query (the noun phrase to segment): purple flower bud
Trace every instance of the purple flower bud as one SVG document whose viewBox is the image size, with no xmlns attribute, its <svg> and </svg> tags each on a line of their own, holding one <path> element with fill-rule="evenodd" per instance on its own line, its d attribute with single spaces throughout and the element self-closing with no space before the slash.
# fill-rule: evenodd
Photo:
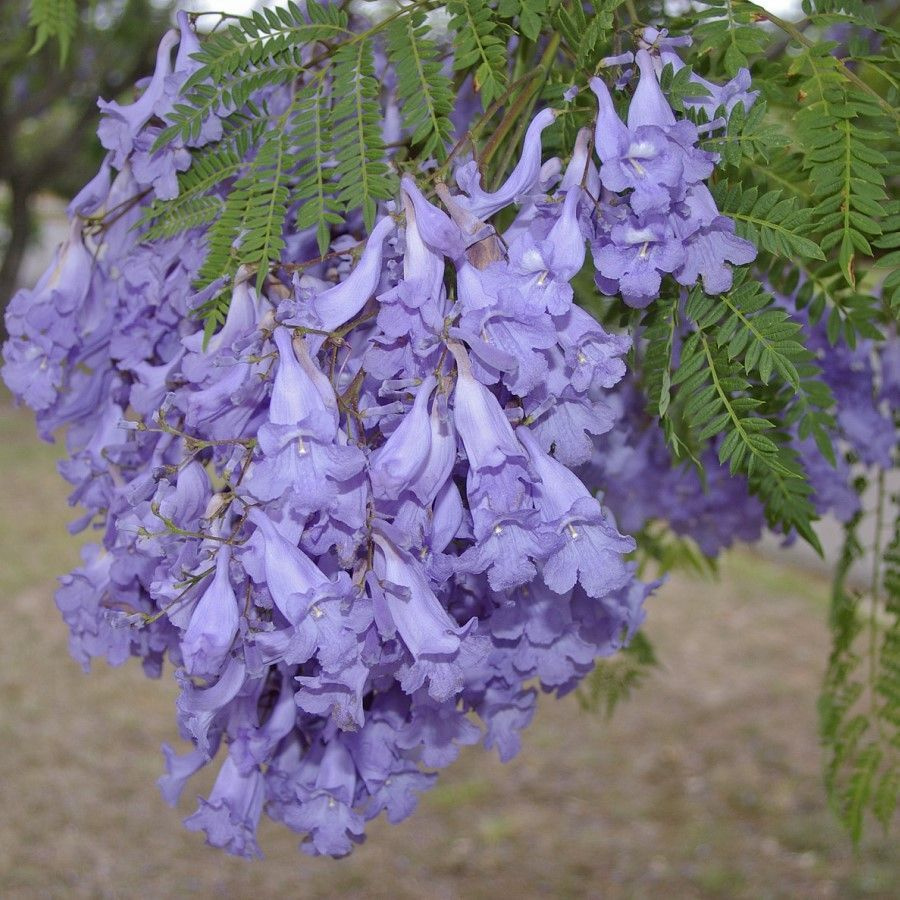
<svg viewBox="0 0 900 900">
<path fill-rule="evenodd" d="M 180 9 L 175 15 L 179 30 L 179 43 L 174 68 L 175 73 L 191 73 L 198 68 L 198 63 L 190 57 L 201 50 L 201 45 L 192 26 L 189 12 Z"/>
<path fill-rule="evenodd" d="M 453 342 L 447 344 L 457 363 L 457 380 L 453 398 L 453 412 L 455 428 L 462 439 L 471 468 L 475 470 L 497 469 L 509 460 L 523 459 L 525 454 L 515 437 L 509 422 L 494 396 L 474 378 L 468 356 L 460 344 Z"/>
<path fill-rule="evenodd" d="M 275 328 L 273 337 L 279 352 L 279 365 L 274 381 L 269 409 L 269 421 L 275 425 L 295 425 L 303 423 L 324 434 L 337 427 L 337 407 L 332 388 L 323 374 L 315 370 L 302 341 L 294 343 L 291 330 L 283 327 Z M 295 352 L 295 345 L 306 364 L 302 366 Z"/>
<path fill-rule="evenodd" d="M 258 508 L 251 508 L 247 517 L 259 529 L 263 543 L 263 554 L 266 583 L 276 606 L 290 623 L 297 624 L 307 613 L 318 594 L 329 587 L 329 579 L 302 550 L 288 542 L 269 517 Z"/>
<path fill-rule="evenodd" d="M 429 543 L 431 551 L 435 553 L 442 553 L 447 546 L 458 534 L 465 518 L 465 512 L 459 490 L 452 480 L 447 480 L 435 498 L 432 516 L 432 531 Z"/>
<path fill-rule="evenodd" d="M 426 245 L 418 225 L 415 205 L 408 193 L 404 190 L 403 201 L 406 217 L 405 240 L 405 250 L 403 260 L 403 279 L 420 297 L 407 299 L 412 305 L 419 307 L 430 298 L 438 299 L 443 290 L 444 261 L 442 253 L 437 253 Z M 443 215 L 436 209 L 437 215 Z"/>
<path fill-rule="evenodd" d="M 591 157 L 590 148 L 592 135 L 589 128 L 581 128 L 578 132 L 570 161 L 565 171 L 560 187 L 560 191 L 568 191 L 574 187 L 583 184 L 588 195 L 595 200 L 600 197 L 600 182 L 599 173 Z"/>
<path fill-rule="evenodd" d="M 419 387 L 412 408 L 403 418 L 400 424 L 388 438 L 384 445 L 373 453 L 370 459 L 369 470 L 374 496 L 381 499 L 387 499 L 398 496 L 404 489 L 409 488 L 419 495 L 419 488 L 415 478 L 425 467 L 430 453 L 431 435 L 428 404 L 437 382 L 433 376 L 429 376 Z"/>
<path fill-rule="evenodd" d="M 602 163 L 606 163 L 621 154 L 628 145 L 630 138 L 628 129 L 619 117 L 614 108 L 612 98 L 606 85 L 599 77 L 592 77 L 589 82 L 589 86 L 596 96 L 598 101 L 598 116 L 595 128 L 595 149 Z"/>
<path fill-rule="evenodd" d="M 95 214 L 104 207 L 110 192 L 112 180 L 112 170 L 109 154 L 104 159 L 97 173 L 78 193 L 67 206 L 67 212 L 70 217 L 78 216 L 84 218 Z"/>
<path fill-rule="evenodd" d="M 585 255 L 585 243 L 578 220 L 578 209 L 581 198 L 581 188 L 577 185 L 572 185 L 567 192 L 559 216 L 546 238 L 551 251 L 551 257 L 549 261 L 549 269 L 555 277 L 569 282 L 582 268 Z M 559 314 L 552 309 L 553 314 Z"/>
<path fill-rule="evenodd" d="M 179 32 L 172 29 L 163 36 L 157 51 L 155 72 L 148 86 L 140 98 L 134 103 L 124 106 L 114 101 L 99 100 L 98 105 L 104 114 L 98 128 L 98 135 L 103 146 L 112 152 L 112 163 L 118 170 L 123 168 L 134 145 L 134 139 L 153 115 L 156 106 L 164 94 L 166 79 L 171 71 L 171 51 L 180 39 Z"/>
<path fill-rule="evenodd" d="M 309 322 L 292 319 L 285 321 L 288 325 L 308 324 L 325 331 L 331 331 L 349 321 L 359 313 L 377 289 L 381 276 L 383 243 L 395 226 L 393 221 L 389 216 L 381 219 L 372 230 L 358 264 L 346 280 L 324 291 L 313 298 L 311 305 L 313 316 Z"/>
<path fill-rule="evenodd" d="M 454 198 L 462 207 L 479 218 L 485 219 L 504 207 L 531 193 L 537 185 L 541 170 L 541 134 L 556 118 L 556 112 L 549 108 L 541 111 L 534 118 L 526 131 L 520 158 L 506 182 L 494 193 L 485 192 L 480 185 L 480 176 L 474 161 L 457 170 L 457 185 L 469 196 Z"/>
<path fill-rule="evenodd" d="M 628 51 L 615 55 L 607 56 L 600 60 L 600 66 L 607 68 L 617 66 L 624 66 L 633 64 L 635 60 L 633 52 Z"/>
<path fill-rule="evenodd" d="M 218 552 L 215 575 L 195 608 L 189 624 L 182 639 L 182 651 L 187 671 L 192 675 L 213 675 L 218 672 L 237 635 L 239 619 L 238 602 L 231 581 L 229 567 L 231 556 L 230 549 L 224 545 Z"/>
<path fill-rule="evenodd" d="M 429 432 L 429 453 L 424 467 L 416 478 L 416 493 L 422 503 L 430 503 L 449 479 L 457 457 L 457 446 L 454 428 L 448 410 L 445 397 L 439 393 L 433 402 L 428 424 Z"/>
<path fill-rule="evenodd" d="M 629 107 L 627 123 L 629 129 L 635 129 L 645 125 L 654 125 L 662 127 L 673 126 L 677 123 L 674 114 L 660 87 L 651 57 L 646 50 L 639 49 L 634 57 L 640 71 L 640 78 Z"/>
<path fill-rule="evenodd" d="M 458 653 L 461 637 L 476 624 L 471 621 L 462 628 L 454 622 L 440 604 L 419 565 L 407 552 L 399 548 L 394 541 L 380 530 L 375 530 L 372 537 L 375 545 L 374 572 L 383 583 L 390 616 L 406 647 L 417 661 L 421 658 L 450 659 Z"/>
<path fill-rule="evenodd" d="M 427 201 L 413 180 L 407 175 L 401 181 L 408 218 L 410 214 L 408 203 L 412 205 L 412 213 L 420 239 L 443 255 L 455 260 L 462 256 L 465 246 L 465 241 L 460 227 L 438 208 Z"/>
</svg>

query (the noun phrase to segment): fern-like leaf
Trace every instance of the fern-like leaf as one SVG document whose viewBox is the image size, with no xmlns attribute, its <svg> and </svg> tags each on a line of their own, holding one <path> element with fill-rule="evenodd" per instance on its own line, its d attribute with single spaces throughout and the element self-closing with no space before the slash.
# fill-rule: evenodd
<svg viewBox="0 0 900 900">
<path fill-rule="evenodd" d="M 371 44 L 364 40 L 338 48 L 333 57 L 334 65 L 333 151 L 337 164 L 334 170 L 334 179 L 337 185 L 337 199 L 345 210 L 362 208 L 366 228 L 371 229 L 374 223 L 377 201 L 387 199 L 393 195 L 394 185 L 384 159 L 384 145 L 381 133 L 381 107 L 379 101 L 379 86 L 374 76 Z"/>
<path fill-rule="evenodd" d="M 485 0 L 450 0 L 447 7 L 451 17 L 449 28 L 454 37 L 454 67 L 456 71 L 473 69 L 473 86 L 481 95 L 483 107 L 487 109 L 493 101 L 502 95 L 507 81 L 507 59 L 506 42 L 509 29 L 495 17 L 494 11 Z"/>
<path fill-rule="evenodd" d="M 799 94 L 802 105 L 795 118 L 798 137 L 814 193 L 816 230 L 822 233 L 820 248 L 827 253 L 836 247 L 841 268 L 847 282 L 855 287 L 855 258 L 858 253 L 873 257 L 872 239 L 884 233 L 880 221 L 885 215 L 885 180 L 880 170 L 888 161 L 877 147 L 886 134 L 865 125 L 866 117 L 882 119 L 882 111 L 873 99 L 847 82 L 827 43 L 805 49 L 791 64 L 790 72 L 800 77 Z"/>
<path fill-rule="evenodd" d="M 575 66 L 587 75 L 593 74 L 602 57 L 608 55 L 609 40 L 615 28 L 614 12 L 625 0 L 600 0 L 593 4 L 592 14 L 588 14 L 581 3 L 559 4 L 552 16 L 552 22 L 562 37 L 564 43 L 575 57 Z"/>
<path fill-rule="evenodd" d="M 253 94 L 262 88 L 288 83 L 299 76 L 304 69 L 298 48 L 289 48 L 282 52 L 282 58 L 267 61 L 264 66 L 237 73 L 214 84 L 200 83 L 184 93 L 184 101 L 176 103 L 168 116 L 170 123 L 155 140 L 154 148 L 159 149 L 178 137 L 185 142 L 195 141 L 200 135 L 203 125 L 212 116 L 227 116 L 245 107 Z"/>
<path fill-rule="evenodd" d="M 293 0 L 286 4 L 253 12 L 250 16 L 240 17 L 236 23 L 220 34 L 213 34 L 204 43 L 195 57 L 200 66 L 185 85 L 187 90 L 207 81 L 217 84 L 227 77 L 249 70 L 264 63 L 266 67 L 283 53 L 301 46 L 323 41 L 333 41 L 353 37 L 347 27 L 347 15 L 337 4 L 324 5 L 311 0 L 303 4 L 306 12 Z"/>
<path fill-rule="evenodd" d="M 697 13 L 705 20 L 692 31 L 700 55 L 708 52 L 717 54 L 721 53 L 725 70 L 733 76 L 740 68 L 749 66 L 749 58 L 765 50 L 771 39 L 770 35 L 756 24 L 755 12 L 750 5 L 737 0 L 707 0 Z"/>
<path fill-rule="evenodd" d="M 658 663 L 652 644 L 643 632 L 638 632 L 622 650 L 610 659 L 597 659 L 594 669 L 584 680 L 575 693 L 583 710 L 594 712 L 603 711 L 607 717 L 611 717 L 620 701 L 628 699 L 633 691 L 644 683 Z"/>
<path fill-rule="evenodd" d="M 880 298 L 848 285 L 841 272 L 839 264 L 835 259 L 816 266 L 803 260 L 796 260 L 795 264 L 803 274 L 804 282 L 798 289 L 796 301 L 798 308 L 807 308 L 811 323 L 816 324 L 827 314 L 826 331 L 831 345 L 843 339 L 852 349 L 860 338 L 883 340 L 884 336 L 877 323 L 879 316 Z"/>
<path fill-rule="evenodd" d="M 300 229 L 315 227 L 320 254 L 326 253 L 330 242 L 330 226 L 341 224 L 340 207 L 331 184 L 329 167 L 332 151 L 332 120 L 331 99 L 323 80 L 316 80 L 299 92 L 294 104 L 297 111 L 293 136 L 294 152 L 301 161 L 294 172 L 295 186 L 293 197 L 301 201 L 295 222 Z"/>
<path fill-rule="evenodd" d="M 419 146 L 419 153 L 424 157 L 433 156 L 442 162 L 447 158 L 446 146 L 453 136 L 453 126 L 449 117 L 453 106 L 453 95 L 450 80 L 443 73 L 436 44 L 427 38 L 428 30 L 423 11 L 416 10 L 391 22 L 386 31 L 388 60 L 393 64 L 397 79 L 396 89 L 405 125 L 410 130 L 412 143 Z"/>
<path fill-rule="evenodd" d="M 59 45 L 60 59 L 60 66 L 64 66 L 67 60 L 69 50 L 76 31 L 78 20 L 78 12 L 75 0 L 31 0 L 29 15 L 29 24 L 35 30 L 34 43 L 30 52 L 36 53 L 51 39 L 55 39 Z"/>
<path fill-rule="evenodd" d="M 737 273 L 734 289 L 724 298 L 707 296 L 698 288 L 691 293 L 685 312 L 697 327 L 682 344 L 679 365 L 671 380 L 672 388 L 677 388 L 680 412 L 696 443 L 717 439 L 719 460 L 733 472 L 747 475 L 751 490 L 762 499 L 769 522 L 796 531 L 821 553 L 821 547 L 811 524 L 816 516 L 810 497 L 812 492 L 797 454 L 790 446 L 788 435 L 776 425 L 776 417 L 763 409 L 765 402 L 759 389 L 776 371 L 786 382 L 802 390 L 804 382 L 797 363 L 809 367 L 808 354 L 797 336 L 798 329 L 783 312 L 770 309 L 771 299 L 757 285 L 745 282 L 743 273 Z M 810 415 L 827 416 L 811 398 L 807 398 Z"/>
<path fill-rule="evenodd" d="M 191 167 L 178 178 L 179 192 L 177 197 L 170 201 L 155 200 L 145 211 L 137 227 L 143 230 L 142 239 L 149 240 L 171 237 L 186 230 L 213 222 L 224 207 L 224 198 L 215 191 L 228 188 L 247 166 L 251 151 L 257 145 L 265 130 L 265 119 L 250 118 L 240 122 L 233 122 L 221 141 L 194 153 Z"/>
<path fill-rule="evenodd" d="M 170 124 L 156 140 L 154 148 L 158 149 L 176 138 L 188 142 L 197 138 L 205 121 L 212 115 L 228 115 L 239 109 L 262 87 L 287 83 L 299 77 L 306 69 L 301 50 L 318 42 L 348 40 L 354 36 L 348 29 L 347 14 L 335 5 L 324 6 L 312 0 L 305 5 L 306 13 L 292 0 L 287 5 L 257 11 L 246 17 L 241 17 L 225 31 L 208 37 L 194 56 L 199 66 L 182 89 L 182 98 L 169 115 Z"/>
<path fill-rule="evenodd" d="M 805 346 L 801 327 L 785 309 L 775 306 L 771 295 L 742 270 L 736 273 L 732 290 L 719 297 L 711 297 L 698 290 L 692 294 L 689 303 L 689 313 L 699 327 L 711 335 L 717 347 L 724 349 L 729 361 L 741 361 L 745 376 L 756 376 L 764 386 L 777 374 L 789 392 L 778 406 L 784 413 L 785 425 L 797 424 L 800 439 L 812 435 L 824 456 L 833 462 L 834 457 L 829 434 L 834 425 L 830 410 L 834 402 L 831 392 L 821 378 L 814 354 Z"/>
<path fill-rule="evenodd" d="M 796 197 L 783 197 L 782 190 L 772 190 L 760 194 L 757 187 L 745 189 L 738 183 L 731 184 L 720 182 L 714 193 L 721 211 L 736 221 L 738 232 L 764 250 L 787 259 L 801 257 L 825 260 L 825 256 L 817 244 L 807 236 L 811 229 L 812 211 L 798 207 Z"/>
<path fill-rule="evenodd" d="M 223 275 L 233 275 L 241 264 L 255 268 L 257 290 L 261 289 L 271 263 L 278 259 L 284 247 L 283 230 L 290 194 L 287 182 L 288 157 L 287 152 L 288 136 L 282 128 L 268 128 L 256 156 L 229 193 L 222 214 L 209 231 L 209 251 L 197 278 L 200 285 L 209 284 Z"/>
<path fill-rule="evenodd" d="M 877 483 L 875 573 L 871 599 L 849 588 L 850 569 L 865 555 L 858 533 L 862 513 L 858 513 L 845 527 L 845 539 L 833 582 L 830 620 L 833 645 L 819 703 L 820 732 L 826 752 L 825 782 L 831 804 L 855 843 L 859 842 L 868 809 L 886 830 L 896 813 L 900 796 L 900 515 L 895 519 L 893 533 L 882 560 L 878 561 L 880 530 L 888 498 L 882 473 Z"/>
</svg>

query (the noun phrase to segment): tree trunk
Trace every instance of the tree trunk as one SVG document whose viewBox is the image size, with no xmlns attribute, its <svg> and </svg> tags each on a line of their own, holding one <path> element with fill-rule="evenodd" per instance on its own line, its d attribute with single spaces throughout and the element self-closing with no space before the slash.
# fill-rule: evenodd
<svg viewBox="0 0 900 900">
<path fill-rule="evenodd" d="M 10 236 L 0 266 L 0 310 L 5 310 L 7 304 L 18 286 L 18 278 L 33 225 L 30 202 L 32 192 L 25 187 L 11 183 L 9 226 Z M 0 319 L 0 337 L 6 338 L 5 322 Z"/>
</svg>

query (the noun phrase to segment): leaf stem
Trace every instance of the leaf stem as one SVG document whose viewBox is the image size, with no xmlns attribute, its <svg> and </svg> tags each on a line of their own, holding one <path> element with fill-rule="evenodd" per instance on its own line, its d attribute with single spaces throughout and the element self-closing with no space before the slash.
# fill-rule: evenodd
<svg viewBox="0 0 900 900">
<path fill-rule="evenodd" d="M 529 82 L 527 89 L 522 91 L 510 105 L 501 121 L 485 145 L 479 161 L 479 168 L 483 173 L 502 142 L 520 115 L 523 115 L 535 92 L 540 90 L 549 73 L 549 63 L 554 57 L 562 36 L 554 34 L 547 46 L 538 65 L 532 74 L 542 76 L 541 81 L 536 85 Z"/>
<path fill-rule="evenodd" d="M 753 2 L 748 2 L 748 6 L 754 9 L 761 19 L 769 21 L 788 35 L 795 41 L 808 49 L 813 49 L 817 47 L 817 43 L 811 40 L 793 24 L 777 16 Z M 835 62 L 844 77 L 858 88 L 870 96 L 882 109 L 891 118 L 900 123 L 900 113 L 859 77 L 838 57 L 834 57 Z"/>
<path fill-rule="evenodd" d="M 493 188 L 497 189 L 504 172 L 505 172 L 518 145 L 522 134 L 526 128 L 535 104 L 541 91 L 546 83 L 550 73 L 553 60 L 559 47 L 561 36 L 557 33 L 552 36 L 539 61 L 537 71 L 542 72 L 540 80 L 534 88 L 529 90 L 530 98 L 522 111 L 521 117 L 513 139 L 508 143 L 500 162 L 495 173 Z"/>
<path fill-rule="evenodd" d="M 877 493 L 874 528 L 873 558 L 871 580 L 871 609 L 869 625 L 868 666 L 868 684 L 871 713 L 880 737 L 883 742 L 882 723 L 877 704 L 878 658 L 878 617 L 880 602 L 881 563 L 882 553 L 881 545 L 884 520 L 886 486 L 884 468 L 879 468 L 876 486 Z"/>
</svg>

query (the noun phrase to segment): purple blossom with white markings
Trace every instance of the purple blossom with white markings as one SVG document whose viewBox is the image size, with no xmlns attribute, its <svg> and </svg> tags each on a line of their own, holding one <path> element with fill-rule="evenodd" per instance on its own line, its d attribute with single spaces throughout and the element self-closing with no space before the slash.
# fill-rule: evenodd
<svg viewBox="0 0 900 900">
<path fill-rule="evenodd" d="M 699 147 L 701 128 L 671 109 L 658 78 L 683 44 L 649 28 L 637 50 L 605 59 L 597 71 L 634 62 L 640 76 L 621 115 L 606 80 L 590 80 L 599 113 L 556 158 L 543 151 L 565 134 L 556 109 L 541 109 L 525 127 L 520 156 L 492 183 L 474 159 L 455 167 L 455 187 L 405 168 L 393 201 L 379 206 L 365 242 L 362 214 L 332 225 L 330 252 L 318 257 L 317 230 L 297 227 L 301 198 L 292 198 L 281 258 L 261 275 L 249 262 L 207 284 L 200 274 L 211 226 L 203 224 L 168 239 L 146 236 L 150 204 L 177 196 L 194 149 L 219 140 L 229 109 L 212 109 L 188 139 L 153 150 L 161 130 L 176 121 L 180 91 L 200 66 L 189 16 L 160 43 L 156 71 L 132 105 L 101 101 L 100 141 L 108 152 L 97 175 L 70 204 L 70 234 L 35 289 L 19 291 L 8 308 L 3 378 L 15 395 L 35 410 L 42 437 L 66 427 L 67 458 L 59 465 L 84 513 L 72 530 L 94 528 L 97 538 L 55 595 L 75 659 L 86 669 L 96 657 L 118 666 L 134 656 L 154 678 L 170 663 L 178 686 L 177 723 L 188 752 L 164 745 L 163 799 L 175 805 L 192 775 L 220 758 L 215 785 L 184 824 L 230 854 L 258 857 L 257 826 L 264 813 L 302 835 L 304 853 L 341 857 L 364 839 L 366 821 L 382 814 L 399 823 L 465 746 L 482 743 L 507 761 L 517 752 L 541 690 L 560 696 L 575 690 L 599 659 L 618 652 L 642 624 L 645 600 L 657 585 L 637 578 L 634 534 L 661 520 L 712 556 L 736 539 L 754 539 L 763 527 L 762 505 L 705 450 L 706 481 L 676 464 L 658 428 L 652 431 L 631 359 L 642 354 L 641 331 L 622 329 L 667 286 L 722 292 L 756 252 L 718 209 L 706 184 L 718 159 Z M 840 427 L 863 461 L 882 464 L 892 451 L 885 410 L 896 399 L 899 364 L 859 353 L 831 355 L 828 377 L 841 401 Z M 852 516 L 846 469 L 811 469 L 819 505 Z M 688 104 L 710 116 L 756 98 L 742 73 Z M 289 83 L 252 95 L 276 111 L 288 108 L 297 85 Z M 390 83 L 392 114 L 382 130 L 393 140 L 403 133 Z M 197 316 L 229 297 L 227 316 Z M 882 390 L 869 397 L 865 381 L 880 370 Z M 565 97 L 575 108 L 585 94 L 574 84 Z M 583 291 L 593 278 L 609 301 Z M 831 353 L 816 332 L 815 352 Z M 593 300 L 610 307 L 595 318 Z"/>
</svg>

